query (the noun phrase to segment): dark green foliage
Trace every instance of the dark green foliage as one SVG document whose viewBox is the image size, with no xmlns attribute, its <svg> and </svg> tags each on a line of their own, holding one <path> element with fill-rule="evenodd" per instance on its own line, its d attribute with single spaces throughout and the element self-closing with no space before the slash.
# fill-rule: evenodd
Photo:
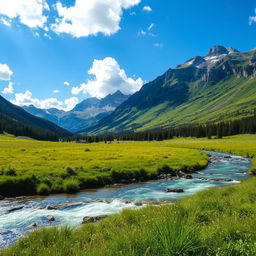
<svg viewBox="0 0 256 256">
<path fill-rule="evenodd" d="M 47 184 L 43 183 L 42 183 L 38 185 L 36 189 L 37 194 L 42 195 L 46 195 L 50 194 L 51 190 Z"/>
<path fill-rule="evenodd" d="M 79 191 L 80 189 L 78 181 L 74 179 L 68 179 L 64 180 L 63 184 L 63 188 L 66 193 L 75 193 Z"/>
</svg>

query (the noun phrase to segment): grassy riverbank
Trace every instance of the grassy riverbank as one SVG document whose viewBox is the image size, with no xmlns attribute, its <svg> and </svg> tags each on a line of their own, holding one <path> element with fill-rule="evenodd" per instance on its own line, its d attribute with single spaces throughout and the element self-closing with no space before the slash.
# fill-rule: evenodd
<svg viewBox="0 0 256 256">
<path fill-rule="evenodd" d="M 146 255 L 157 256 L 171 255 L 218 256 L 256 256 L 256 235 L 255 231 L 256 221 L 256 177 L 252 177 L 240 184 L 223 188 L 216 188 L 201 192 L 191 197 L 172 205 L 164 205 L 156 207 L 151 206 L 138 210 L 125 210 L 120 214 L 109 217 L 96 225 L 87 224 L 80 228 L 73 230 L 66 228 L 59 229 L 53 228 L 36 231 L 27 237 L 22 239 L 11 248 L 0 252 L 0 256 L 44 256 L 48 255 L 61 256 L 85 256 L 113 256 L 117 255 L 130 256 Z M 256 136 L 246 135 L 232 137 L 220 140 L 194 139 L 180 139 L 163 142 L 166 147 L 181 147 L 202 148 L 229 152 L 251 156 L 255 156 L 256 150 Z"/>
<path fill-rule="evenodd" d="M 5 136 L 0 136 L 0 195 L 7 196 L 11 196 L 31 194 L 46 194 L 62 192 L 74 192 L 84 188 L 101 187 L 107 184 L 135 179 L 140 180 L 154 179 L 162 172 L 175 172 L 179 170 L 188 171 L 205 167 L 208 163 L 207 154 L 195 150 L 180 148 L 174 148 L 166 147 L 163 143 L 155 142 L 150 143 L 146 142 L 128 142 L 107 144 L 103 143 L 84 144 L 52 142 L 45 142 L 25 139 L 21 139 Z"/>
</svg>

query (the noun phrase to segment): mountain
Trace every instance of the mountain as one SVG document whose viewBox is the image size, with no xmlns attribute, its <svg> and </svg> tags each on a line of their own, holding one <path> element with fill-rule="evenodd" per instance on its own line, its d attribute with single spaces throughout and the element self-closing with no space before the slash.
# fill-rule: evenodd
<svg viewBox="0 0 256 256">
<path fill-rule="evenodd" d="M 18 135 L 30 136 L 37 139 L 43 139 L 56 140 L 60 137 L 65 137 L 70 136 L 73 134 L 59 127 L 55 124 L 51 122 L 35 116 L 27 112 L 22 108 L 12 104 L 1 96 L 0 97 L 0 113 L 1 117 L 0 122 L 0 128 L 1 126 L 0 132 L 4 131 Z"/>
<path fill-rule="evenodd" d="M 141 89 L 122 104 L 109 116 L 99 121 L 97 125 L 86 130 L 87 133 L 92 134 L 127 131 L 136 131 L 171 127 L 184 126 L 190 124 L 198 124 L 216 122 L 223 120 L 239 119 L 247 116 L 251 116 L 255 108 L 256 98 L 256 49 L 246 52 L 240 52 L 232 47 L 213 46 L 205 57 L 198 56 L 189 60 L 173 69 L 169 69 L 165 73 L 154 80 L 144 85 Z"/>
<path fill-rule="evenodd" d="M 90 98 L 84 100 L 78 104 L 70 111 L 66 112 L 61 110 L 55 109 L 38 109 L 32 105 L 28 106 L 24 106 L 23 109 L 32 114 L 37 116 L 48 120 L 70 131 L 75 132 L 85 129 L 96 124 L 98 121 L 112 113 L 118 106 L 128 99 L 129 95 L 125 95 L 118 91 L 113 94 L 108 95 L 102 99 L 98 99 L 94 97 Z"/>
</svg>

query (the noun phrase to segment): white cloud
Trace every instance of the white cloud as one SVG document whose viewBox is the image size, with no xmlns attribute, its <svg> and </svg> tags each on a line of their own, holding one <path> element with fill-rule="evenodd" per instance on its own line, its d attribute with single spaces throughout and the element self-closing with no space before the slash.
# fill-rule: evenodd
<svg viewBox="0 0 256 256">
<path fill-rule="evenodd" d="M 151 12 L 152 10 L 153 9 L 149 6 L 144 6 L 143 9 L 144 11 Z"/>
<path fill-rule="evenodd" d="M 53 90 L 54 95 L 55 94 L 60 93 L 60 90 Z"/>
<path fill-rule="evenodd" d="M 59 16 L 55 21 L 55 24 L 51 25 L 52 30 L 59 34 L 60 33 L 65 33 L 70 34 L 74 37 L 85 37 L 91 35 L 95 35 L 101 33 L 108 36 L 117 32 L 120 28 L 120 23 L 123 9 L 127 9 L 132 7 L 138 4 L 142 0 L 109 0 L 105 1 L 101 0 L 76 0 L 74 6 L 68 7 L 63 6 L 61 2 L 56 3 L 56 9 Z"/>
<path fill-rule="evenodd" d="M 142 29 L 138 32 L 138 36 L 143 36 L 147 35 L 147 32 Z"/>
<path fill-rule="evenodd" d="M 3 15 L 7 16 L 9 19 L 13 19 L 18 18 L 20 22 L 26 25 L 31 28 L 39 28 L 37 27 L 43 28 L 48 18 L 44 15 L 44 11 L 49 10 L 49 7 L 45 0 L 1 0 L 0 3 L 0 14 Z"/>
<path fill-rule="evenodd" d="M 106 57 L 105 59 L 101 60 L 94 60 L 93 64 L 91 68 L 87 73 L 96 77 L 94 79 L 90 80 L 86 83 L 81 84 L 80 87 L 72 87 L 72 94 L 76 94 L 83 93 L 88 94 L 93 97 L 103 98 L 104 97 L 111 93 L 115 93 L 118 89 L 125 94 L 130 94 L 134 93 L 140 89 L 143 84 L 143 80 L 139 77 L 137 80 L 127 77 L 125 70 L 121 69 L 119 65 L 115 59 L 110 57 Z"/>
<path fill-rule="evenodd" d="M 155 26 L 155 24 L 153 23 L 149 25 L 145 30 L 141 29 L 138 33 L 137 35 L 140 36 L 146 36 L 157 37 L 157 35 L 151 32 L 150 32 Z"/>
<path fill-rule="evenodd" d="M 4 88 L 2 92 L 4 94 L 13 94 L 14 88 L 13 87 L 13 83 L 11 82 L 9 82 L 8 87 Z"/>
<path fill-rule="evenodd" d="M 13 74 L 12 70 L 11 70 L 7 64 L 0 64 L 0 80 L 6 80 L 6 81 L 11 79 L 11 77 Z"/>
<path fill-rule="evenodd" d="M 70 84 L 70 83 L 66 81 L 65 80 L 64 85 L 69 86 Z"/>
<path fill-rule="evenodd" d="M 252 16 L 250 17 L 249 18 L 249 24 L 252 25 L 255 21 L 256 23 L 256 16 Z M 256 15 L 256 7 L 254 10 L 254 11 Z"/>
<path fill-rule="evenodd" d="M 6 26 L 10 27 L 11 25 L 11 20 L 7 20 L 7 19 L 2 17 L 0 20 L 1 23 Z"/>
<path fill-rule="evenodd" d="M 163 48 L 163 44 L 161 43 L 154 43 L 153 46 L 159 48 Z"/>
<path fill-rule="evenodd" d="M 15 100 L 13 100 L 10 102 L 19 106 L 24 106 L 33 105 L 38 108 L 44 109 L 55 108 L 67 111 L 71 110 L 79 101 L 78 98 L 74 97 L 72 97 L 63 101 L 59 101 L 58 99 L 54 98 L 49 98 L 42 100 L 37 99 L 32 97 L 32 93 L 28 90 L 27 89 L 25 93 L 19 93 L 15 94 Z"/>
<path fill-rule="evenodd" d="M 149 25 L 147 29 L 149 31 L 153 29 L 155 25 L 154 23 L 153 23 Z"/>
</svg>

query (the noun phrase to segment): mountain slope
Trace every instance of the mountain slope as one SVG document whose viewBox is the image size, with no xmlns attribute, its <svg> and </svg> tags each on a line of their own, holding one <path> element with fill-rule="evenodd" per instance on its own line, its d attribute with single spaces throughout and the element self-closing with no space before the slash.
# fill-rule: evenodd
<svg viewBox="0 0 256 256">
<path fill-rule="evenodd" d="M 172 127 L 191 124 L 196 124 L 208 122 L 216 122 L 225 119 L 234 119 L 252 115 L 256 101 L 256 50 L 242 53 L 232 48 L 227 48 L 220 46 L 214 46 L 205 57 L 198 56 L 175 68 L 169 70 L 161 76 L 143 86 L 140 91 L 133 95 L 121 105 L 109 116 L 99 121 L 98 125 L 86 130 L 90 133 L 99 133 L 129 131 L 133 130 L 137 131 L 162 127 Z"/>
<path fill-rule="evenodd" d="M 129 95 L 125 95 L 118 91 L 113 94 L 108 95 L 102 99 L 98 99 L 94 97 L 86 99 L 81 102 L 75 106 L 72 110 L 67 112 L 55 109 L 38 109 L 32 105 L 23 107 L 26 111 L 32 114 L 43 118 L 53 122 L 58 125 L 64 128 L 73 132 L 79 131 L 94 125 L 101 119 L 107 116 L 113 112 L 121 103 L 128 99 Z"/>
<path fill-rule="evenodd" d="M 32 132 L 33 130 L 34 138 L 40 139 L 40 133 L 45 135 L 42 137 L 47 137 L 46 134 L 55 139 L 60 137 L 64 137 L 72 135 L 71 133 L 46 120 L 32 115 L 21 108 L 11 103 L 5 99 L 0 95 L 0 111 L 1 117 L 0 121 L 3 131 L 7 126 L 9 132 L 14 131 L 21 127 L 22 127 L 24 131 L 27 129 Z M 28 135 L 27 133 L 23 135 Z M 23 134 L 18 134 L 21 135 Z"/>
</svg>

